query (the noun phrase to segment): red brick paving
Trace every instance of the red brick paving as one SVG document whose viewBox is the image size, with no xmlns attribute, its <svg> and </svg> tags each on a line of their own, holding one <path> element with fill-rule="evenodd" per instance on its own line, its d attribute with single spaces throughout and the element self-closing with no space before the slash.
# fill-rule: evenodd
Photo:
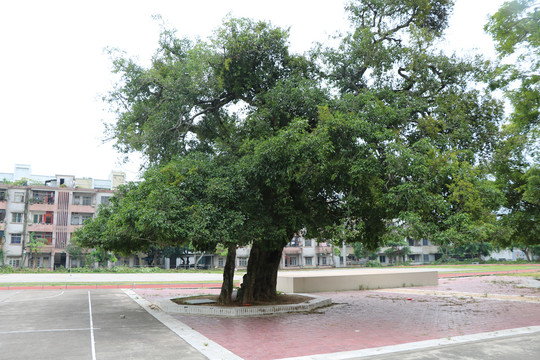
<svg viewBox="0 0 540 360">
<path fill-rule="evenodd" d="M 174 315 L 179 320 L 246 360 L 255 359 L 261 360 L 329 353 L 369 348 L 515 328 L 540 325 L 540 303 L 513 302 L 465 297 L 448 297 L 404 294 L 372 291 L 346 291 L 318 294 L 333 299 L 334 305 L 312 313 L 246 318 L 222 318 Z M 428 290 L 539 296 L 539 289 L 518 288 L 527 279 L 519 277 L 484 276 L 469 278 L 441 279 L 438 286 L 419 288 Z M 151 301 L 157 298 L 180 296 L 197 293 L 217 293 L 218 290 L 193 290 L 175 289 L 153 290 L 137 289 L 137 293 Z"/>
<path fill-rule="evenodd" d="M 508 270 L 494 271 L 476 272 L 454 273 L 439 273 L 438 278 L 458 277 L 482 276 L 489 275 L 507 274 L 528 273 L 537 272 L 540 270 L 538 269 L 520 269 L 516 270 Z"/>
<path fill-rule="evenodd" d="M 445 278 L 439 279 L 439 286 L 430 286 L 418 287 L 418 289 L 444 291 L 468 292 L 477 293 L 502 294 L 509 295 L 511 294 L 529 296 L 536 296 L 540 297 L 540 288 L 534 288 L 526 287 L 530 278 L 526 277 L 504 276 L 478 276 L 480 277 L 450 278 Z"/>
</svg>

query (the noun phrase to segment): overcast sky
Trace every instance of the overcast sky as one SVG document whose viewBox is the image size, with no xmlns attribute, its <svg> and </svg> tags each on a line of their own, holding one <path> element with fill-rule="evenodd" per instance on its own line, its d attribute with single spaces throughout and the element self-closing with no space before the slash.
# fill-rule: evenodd
<svg viewBox="0 0 540 360">
<path fill-rule="evenodd" d="M 303 52 L 309 49 L 314 41 L 324 41 L 337 30 L 345 27 L 347 20 L 343 9 L 345 0 L 279 0 L 265 1 L 243 0 L 201 0 L 195 1 L 165 0 L 19 0 L 1 1 L 0 8 L 0 172 L 13 172 L 14 164 L 30 164 L 34 174 L 45 175 L 61 174 L 107 179 L 112 169 L 125 171 L 129 180 L 136 178 L 138 167 L 136 159 L 126 164 L 121 163 L 122 157 L 112 149 L 112 143 L 103 143 L 103 120 L 113 120 L 100 98 L 112 88 L 111 62 L 104 50 L 106 47 L 119 48 L 146 65 L 157 46 L 159 27 L 152 15 L 159 14 L 183 36 L 207 38 L 227 14 L 271 21 L 275 25 L 291 28 L 291 46 L 294 52 Z M 488 15 L 494 13 L 504 0 L 457 0 L 448 34 L 447 47 L 460 53 L 470 53 L 474 48 L 489 56 L 493 54 L 491 39 L 482 30 Z"/>
</svg>

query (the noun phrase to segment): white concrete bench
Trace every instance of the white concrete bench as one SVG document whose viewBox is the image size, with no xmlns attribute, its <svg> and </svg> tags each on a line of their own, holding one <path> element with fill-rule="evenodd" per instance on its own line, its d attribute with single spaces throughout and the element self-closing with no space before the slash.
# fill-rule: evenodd
<svg viewBox="0 0 540 360">
<path fill-rule="evenodd" d="M 429 286 L 438 285 L 438 272 L 433 270 L 415 269 L 387 269 L 341 269 L 310 271 L 283 271 L 278 273 L 277 286 L 277 290 L 286 293 L 306 293 L 336 291 L 377 289 L 418 286 Z"/>
</svg>

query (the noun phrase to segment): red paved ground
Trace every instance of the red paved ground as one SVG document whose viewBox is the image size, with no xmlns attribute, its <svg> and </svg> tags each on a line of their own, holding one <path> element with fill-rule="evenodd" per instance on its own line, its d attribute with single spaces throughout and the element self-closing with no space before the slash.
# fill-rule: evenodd
<svg viewBox="0 0 540 360">
<path fill-rule="evenodd" d="M 493 271 L 477 272 L 455 273 L 439 273 L 438 277 L 441 278 L 458 277 L 481 276 L 490 275 L 507 274 L 528 273 L 537 272 L 540 270 L 538 269 L 521 269 L 517 270 L 507 270 Z"/>
<path fill-rule="evenodd" d="M 309 314 L 292 314 L 251 318 L 222 318 L 174 315 L 176 318 L 244 359 L 277 359 L 287 357 L 329 353 L 368 348 L 514 328 L 540 325 L 540 303 L 515 302 L 459 296 L 449 297 L 404 294 L 372 291 L 348 291 L 318 294 L 333 299 L 334 305 Z M 478 293 L 526 295 L 540 298 L 540 290 L 518 287 L 525 284 L 527 278 L 516 277 L 484 276 L 464 278 L 441 279 L 438 286 L 415 288 L 419 289 Z M 217 293 L 217 290 L 198 290 L 166 289 L 162 290 L 138 289 L 137 293 L 151 301 L 157 298 L 180 296 L 198 293 Z"/>
</svg>

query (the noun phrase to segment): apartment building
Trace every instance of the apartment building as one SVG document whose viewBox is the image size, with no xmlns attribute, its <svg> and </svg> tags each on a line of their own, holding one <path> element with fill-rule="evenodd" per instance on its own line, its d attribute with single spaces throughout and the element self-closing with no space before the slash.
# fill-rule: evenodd
<svg viewBox="0 0 540 360">
<path fill-rule="evenodd" d="M 299 268 L 321 268 L 335 266 L 336 261 L 333 252 L 334 252 L 333 247 L 330 243 L 324 242 L 319 242 L 313 239 L 308 239 L 301 236 L 294 236 L 289 243 L 283 250 L 280 268 L 284 269 Z"/>
<path fill-rule="evenodd" d="M 52 269 L 61 266 L 66 267 L 70 265 L 69 256 L 66 252 L 66 248 L 70 242 L 71 236 L 75 230 L 83 225 L 84 221 L 95 215 L 99 205 L 108 203 L 114 192 L 115 188 L 125 182 L 125 174 L 118 172 L 112 172 L 110 180 L 97 180 L 86 178 L 79 178 L 69 175 L 41 176 L 31 175 L 29 165 L 16 165 L 16 170 L 13 174 L 0 173 L 0 181 L 4 179 L 10 182 L 16 181 L 27 185 L 14 185 L 7 182 L 0 182 L 0 234 L 5 264 L 15 267 L 28 266 L 33 266 L 34 262 L 40 267 Z M 32 238 L 43 239 L 44 245 L 35 254 L 27 247 Z M 33 185 L 28 183 L 35 183 L 43 181 L 43 185 Z"/>
<path fill-rule="evenodd" d="M 399 259 L 399 261 L 403 260 L 409 262 L 413 265 L 425 264 L 433 262 L 439 259 L 441 256 L 438 246 L 432 243 L 430 240 L 426 239 L 417 240 L 415 239 L 407 239 L 410 252 L 409 254 L 405 256 L 405 259 Z M 384 252 L 389 247 L 384 247 L 379 250 L 378 256 L 378 260 L 381 264 L 385 265 L 389 265 L 391 260 Z"/>
</svg>

